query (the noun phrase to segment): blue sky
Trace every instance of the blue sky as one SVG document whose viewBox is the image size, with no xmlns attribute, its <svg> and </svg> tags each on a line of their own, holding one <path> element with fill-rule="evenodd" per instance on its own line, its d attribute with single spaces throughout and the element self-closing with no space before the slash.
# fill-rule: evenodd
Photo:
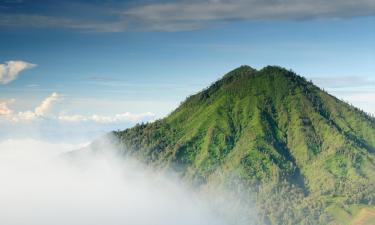
<svg viewBox="0 0 375 225">
<path fill-rule="evenodd" d="M 352 2 L 347 0 L 325 2 L 321 0 L 313 1 L 309 0 L 301 1 L 292 0 L 278 1 L 261 0 L 170 1 L 56 1 L 4 0 L 0 3 L 0 60 L 1 68 L 9 68 L 9 61 L 30 63 L 10 80 L 0 85 L 0 115 L 12 114 L 13 121 L 17 114 L 29 111 L 35 114 L 35 109 L 56 92 L 58 100 L 53 100 L 42 116 L 53 115 L 55 119 L 63 116 L 96 123 L 92 116 L 103 117 L 111 126 L 106 125 L 102 130 L 127 127 L 138 121 L 158 118 L 167 114 L 189 95 L 200 90 L 238 66 L 246 64 L 259 69 L 267 65 L 279 65 L 295 71 L 336 95 L 371 113 L 375 113 L 375 2 L 366 0 Z M 125 113 L 129 113 L 120 119 L 109 119 Z"/>
</svg>

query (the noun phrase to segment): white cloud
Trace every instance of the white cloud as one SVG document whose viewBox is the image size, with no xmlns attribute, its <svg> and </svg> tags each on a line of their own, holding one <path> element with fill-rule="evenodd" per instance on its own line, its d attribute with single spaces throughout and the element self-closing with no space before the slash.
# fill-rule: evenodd
<svg viewBox="0 0 375 225">
<path fill-rule="evenodd" d="M 372 77 L 360 76 L 324 76 L 320 77 L 311 77 L 314 83 L 323 88 L 327 90 L 335 96 L 369 113 L 375 115 L 375 93 L 374 89 L 375 85 L 375 81 Z"/>
<path fill-rule="evenodd" d="M 56 102 L 60 99 L 60 95 L 58 93 L 54 92 L 51 96 L 47 97 L 39 106 L 35 108 L 35 114 L 38 116 L 45 116 L 49 111 L 55 102 Z"/>
<path fill-rule="evenodd" d="M 116 114 L 114 116 L 110 116 L 96 115 L 97 114 L 87 116 L 81 115 L 61 115 L 57 118 L 61 121 L 70 122 L 88 122 L 107 123 L 112 123 L 128 121 L 133 122 L 141 121 L 150 120 L 155 118 L 155 114 L 149 112 L 137 114 L 135 114 L 128 112 L 124 112 L 126 113 Z"/>
<path fill-rule="evenodd" d="M 355 81 L 353 87 L 348 87 L 344 84 L 342 88 L 337 88 L 335 85 L 333 88 L 327 87 L 328 92 L 332 94 L 338 98 L 364 111 L 373 115 L 375 115 L 375 92 L 373 88 L 373 85 L 369 84 L 369 86 L 366 86 L 364 83 L 362 86 L 358 85 L 357 87 Z M 370 87 L 368 89 L 365 87 Z"/>
<path fill-rule="evenodd" d="M 315 83 L 319 86 L 326 88 L 344 89 L 346 88 L 367 87 L 371 87 L 375 86 L 375 80 L 370 77 L 362 76 L 327 76 L 323 77 L 311 77 L 314 83 Z"/>
<path fill-rule="evenodd" d="M 371 92 L 369 93 L 354 93 L 350 95 L 346 98 L 348 101 L 352 101 L 359 102 L 375 104 L 375 92 Z"/>
<path fill-rule="evenodd" d="M 12 114 L 13 112 L 10 108 L 9 110 L 8 104 L 12 103 L 13 101 L 14 103 L 14 99 L 11 99 L 11 100 L 0 102 L 0 116 L 8 116 Z"/>
<path fill-rule="evenodd" d="M 0 118 L 5 118 L 6 120 L 10 120 L 14 122 L 16 122 L 22 120 L 34 120 L 34 119 L 46 117 L 53 116 L 50 112 L 53 107 L 53 105 L 62 97 L 57 93 L 55 92 L 42 101 L 42 103 L 33 110 L 31 110 L 16 112 L 9 108 L 9 104 L 13 103 L 16 99 L 12 99 L 7 101 L 0 102 Z"/>
<path fill-rule="evenodd" d="M 1 84 L 5 84 L 9 83 L 17 78 L 20 72 L 24 71 L 22 70 L 30 69 L 36 66 L 36 64 L 32 64 L 24 61 L 8 61 L 3 64 L 0 64 L 0 82 Z"/>
<path fill-rule="evenodd" d="M 18 112 L 18 114 L 17 114 L 12 117 L 12 121 L 29 120 L 33 120 L 37 118 L 36 114 L 32 111 L 25 111 L 23 112 Z"/>
<path fill-rule="evenodd" d="M 140 113 L 136 113 L 126 112 L 113 115 L 100 115 L 96 114 L 88 115 L 81 115 L 77 114 L 71 115 L 67 115 L 63 113 L 56 113 L 52 112 L 53 107 L 58 101 L 62 99 L 61 95 L 55 92 L 49 96 L 42 101 L 40 105 L 33 110 L 22 111 L 16 112 L 9 108 L 9 104 L 15 101 L 14 99 L 7 101 L 0 102 L 0 118 L 10 121 L 14 122 L 27 121 L 31 121 L 39 119 L 43 119 L 47 118 L 53 120 L 64 122 L 91 122 L 105 124 L 115 123 L 122 122 L 132 122 L 149 121 L 155 119 L 156 115 L 150 112 Z"/>
<path fill-rule="evenodd" d="M 372 114 L 373 115 L 375 115 L 375 92 L 352 92 L 342 96 L 343 99 L 353 104 L 363 110 Z"/>
<path fill-rule="evenodd" d="M 8 115 L 8 119 L 9 117 L 12 121 L 29 120 L 33 120 L 39 118 L 49 117 L 53 117 L 53 116 L 50 112 L 53 106 L 57 101 L 61 99 L 61 97 L 58 93 L 54 92 L 49 96 L 42 101 L 42 103 L 33 110 L 23 111 L 14 114 L 12 110 Z"/>
<path fill-rule="evenodd" d="M 0 175 L 1 179 L 0 198 L 0 224 L 9 225 L 109 225 L 127 224 L 136 225 L 194 225 L 255 224 L 256 219 L 256 212 L 251 204 L 241 200 L 246 196 L 235 196 L 231 190 L 215 190 L 211 188 L 202 192 L 194 191 L 184 185 L 182 181 L 161 171 L 156 171 L 145 166 L 130 158 L 120 159 L 112 154 L 113 150 L 110 140 L 102 140 L 96 147 L 104 154 L 89 154 L 90 150 L 85 154 L 79 154 L 75 157 L 61 157 L 61 153 L 80 148 L 81 144 L 75 145 L 64 143 L 54 143 L 34 140 L 29 138 L 0 141 Z"/>
</svg>

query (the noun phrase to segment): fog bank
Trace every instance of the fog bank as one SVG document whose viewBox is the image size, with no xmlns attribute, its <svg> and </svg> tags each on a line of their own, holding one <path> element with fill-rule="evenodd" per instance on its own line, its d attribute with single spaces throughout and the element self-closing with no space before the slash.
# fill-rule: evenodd
<svg viewBox="0 0 375 225">
<path fill-rule="evenodd" d="M 134 225 L 217 225 L 227 224 L 242 219 L 229 214 L 224 216 L 220 215 L 220 211 L 227 211 L 225 205 L 213 207 L 209 200 L 203 198 L 183 186 L 175 179 L 150 170 L 131 159 L 120 160 L 109 154 L 91 155 L 73 163 L 60 156 L 64 152 L 81 147 L 85 145 L 54 144 L 28 139 L 21 140 L 7 140 L 0 143 L 0 224 L 13 225 L 115 225 L 123 224 Z"/>
</svg>

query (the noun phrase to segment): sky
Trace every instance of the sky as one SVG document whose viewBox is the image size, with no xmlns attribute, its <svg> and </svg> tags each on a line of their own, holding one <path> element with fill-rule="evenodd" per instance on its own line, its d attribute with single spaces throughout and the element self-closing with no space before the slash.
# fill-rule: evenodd
<svg viewBox="0 0 375 225">
<path fill-rule="evenodd" d="M 18 0 L 0 0 L 0 123 L 3 128 L 0 132 L 0 139 L 33 133 L 38 137 L 50 136 L 57 126 L 63 128 L 53 135 L 57 139 L 67 136 L 81 136 L 86 140 L 114 129 L 123 129 L 143 121 L 151 121 L 167 115 L 188 96 L 197 92 L 238 66 L 247 65 L 260 69 L 267 65 L 277 65 L 290 69 L 307 78 L 334 95 L 370 113 L 375 114 L 375 1 L 371 0 L 262 0 L 210 0 L 206 1 L 164 0 L 121 1 L 113 0 L 74 1 Z"/>
</svg>

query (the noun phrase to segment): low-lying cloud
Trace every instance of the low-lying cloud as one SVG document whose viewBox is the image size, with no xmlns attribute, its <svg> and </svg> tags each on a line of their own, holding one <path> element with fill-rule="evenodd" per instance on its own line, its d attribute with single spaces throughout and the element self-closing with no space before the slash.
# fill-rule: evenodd
<svg viewBox="0 0 375 225">
<path fill-rule="evenodd" d="M 375 87 L 375 80 L 370 77 L 362 76 L 326 76 L 324 77 L 311 77 L 312 80 L 319 86 L 327 88 L 343 89 L 344 88 L 352 88 L 371 87 Z"/>
<path fill-rule="evenodd" d="M 69 97 L 56 93 L 52 93 L 33 107 L 34 108 L 18 110 L 23 106 L 22 102 L 17 105 L 17 99 L 4 100 L 0 101 L 0 133 L 0 141 L 12 138 L 31 138 L 44 140 L 61 141 L 68 141 L 72 143 L 86 142 L 113 130 L 128 128 L 138 123 L 153 121 L 157 118 L 155 114 L 151 112 L 126 112 L 102 114 L 97 113 L 81 114 L 68 111 L 66 101 Z M 77 107 L 77 111 L 82 110 Z"/>
<path fill-rule="evenodd" d="M 19 112 L 15 115 L 12 115 L 12 113 L 8 114 L 8 116 L 12 121 L 27 120 L 33 120 L 37 118 L 41 118 L 49 116 L 51 116 L 51 110 L 54 104 L 59 101 L 61 97 L 58 93 L 54 92 L 49 96 L 42 101 L 40 105 L 36 107 L 33 111 L 29 111 Z"/>
<path fill-rule="evenodd" d="M 135 114 L 128 112 L 124 112 L 126 113 L 116 114 L 112 116 L 99 115 L 95 115 L 97 114 L 87 116 L 81 115 L 62 115 L 58 116 L 58 120 L 68 122 L 88 122 L 107 123 L 115 123 L 125 121 L 136 122 L 146 120 L 150 120 L 154 118 L 155 118 L 155 114 L 154 114 L 150 112 Z"/>
<path fill-rule="evenodd" d="M 88 154 L 77 158 L 70 156 L 61 157 L 61 154 L 74 147 L 82 147 L 63 144 L 52 144 L 29 139 L 25 140 L 9 140 L 0 142 L 0 175 L 1 179 L 0 200 L 0 224 L 15 225 L 109 225 L 127 224 L 132 225 L 219 225 L 230 224 L 239 218 L 234 218 L 230 213 L 230 202 L 226 200 L 225 204 L 213 206 L 208 200 L 182 186 L 180 182 L 163 174 L 152 171 L 132 160 L 121 160 L 109 154 L 92 155 Z M 226 209 L 227 215 L 219 214 L 222 209 Z M 109 151 L 109 145 L 103 150 Z M 243 224 L 234 222 L 233 224 Z"/>
<path fill-rule="evenodd" d="M 0 119 L 3 119 L 15 122 L 22 121 L 27 121 L 34 120 L 38 118 L 42 118 L 52 116 L 51 111 L 53 107 L 57 102 L 61 100 L 61 96 L 58 93 L 54 92 L 49 96 L 44 99 L 34 110 L 30 110 L 24 111 L 14 112 L 14 110 L 10 109 L 10 105 L 16 101 L 16 99 L 12 99 L 7 101 L 0 102 Z"/>
<path fill-rule="evenodd" d="M 7 116 L 12 114 L 14 112 L 7 106 L 16 100 L 12 99 L 11 99 L 7 101 L 0 102 L 0 116 Z"/>
<path fill-rule="evenodd" d="M 21 72 L 28 69 L 34 68 L 37 65 L 23 61 L 8 61 L 0 65 L 0 84 L 7 84 L 11 82 L 16 79 Z"/>
<path fill-rule="evenodd" d="M 10 105 L 16 101 L 15 99 L 0 102 L 0 121 L 1 119 L 13 122 L 26 122 L 39 120 L 44 119 L 53 120 L 61 122 L 76 123 L 84 123 L 88 122 L 101 123 L 105 124 L 108 123 L 131 122 L 138 122 L 147 121 L 155 119 L 155 114 L 150 112 L 140 113 L 132 113 L 128 112 L 120 113 L 112 115 L 100 115 L 96 114 L 88 115 L 82 115 L 78 114 L 68 115 L 62 112 L 53 112 L 52 110 L 56 104 L 64 98 L 59 94 L 55 92 L 49 96 L 44 99 L 39 105 L 32 110 L 22 111 L 16 112 L 10 108 Z"/>
<path fill-rule="evenodd" d="M 371 115 L 375 115 L 375 80 L 370 77 L 360 76 L 344 76 L 336 77 L 338 76 L 331 77 L 328 76 L 324 77 L 312 77 L 312 79 L 318 86 L 322 87 L 332 93 L 336 96 L 344 101 L 354 105 L 354 106 L 358 107 Z"/>
</svg>

